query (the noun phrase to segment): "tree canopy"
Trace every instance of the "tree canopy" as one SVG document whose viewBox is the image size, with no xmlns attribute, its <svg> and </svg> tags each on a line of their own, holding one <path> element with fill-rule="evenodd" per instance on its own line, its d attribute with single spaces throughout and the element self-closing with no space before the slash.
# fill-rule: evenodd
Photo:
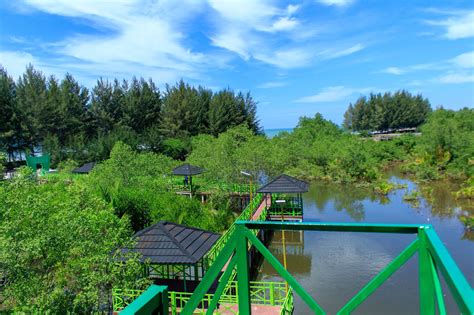
<svg viewBox="0 0 474 315">
<path fill-rule="evenodd" d="M 23 75 L 15 82 L 4 68 L 0 68 L 0 110 L 5 114 L 0 117 L 0 148 L 7 152 L 11 161 L 16 153 L 28 151 L 34 154 L 40 147 L 51 154 L 53 166 L 66 159 L 74 159 L 80 163 L 89 161 L 106 159 L 116 141 L 121 140 L 139 151 L 162 152 L 176 158 L 184 159 L 189 149 L 191 137 L 200 134 L 211 134 L 215 136 L 231 127 L 245 123 L 255 133 L 261 132 L 256 113 L 256 103 L 250 94 L 236 93 L 230 88 L 215 92 L 202 86 L 194 87 L 181 80 L 175 85 L 167 85 L 164 91 L 160 90 L 151 79 L 134 78 L 130 81 L 115 79 L 111 81 L 101 78 L 90 91 L 77 82 L 71 74 L 66 74 L 63 79 L 59 80 L 53 76 L 47 77 L 30 64 Z"/>
<path fill-rule="evenodd" d="M 349 130 L 358 131 L 381 131 L 391 129 L 408 128 L 417 127 L 423 123 L 428 115 L 431 111 L 431 107 L 429 101 L 420 95 L 414 96 L 405 90 L 394 92 L 393 94 L 389 92 L 383 94 L 371 94 L 367 97 L 361 97 L 353 104 L 351 103 L 344 115 L 344 127 Z"/>
</svg>

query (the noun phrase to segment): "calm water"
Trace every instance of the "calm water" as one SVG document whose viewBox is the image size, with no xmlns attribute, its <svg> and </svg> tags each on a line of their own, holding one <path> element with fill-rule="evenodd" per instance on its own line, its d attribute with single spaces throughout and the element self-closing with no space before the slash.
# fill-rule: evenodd
<svg viewBox="0 0 474 315">
<path fill-rule="evenodd" d="M 443 182 L 431 185 L 432 193 L 426 193 L 424 198 L 420 198 L 419 206 L 408 203 L 403 200 L 404 193 L 421 189 L 412 182 L 392 173 L 391 180 L 407 185 L 407 188 L 390 193 L 387 197 L 381 197 L 361 188 L 331 184 L 313 184 L 309 192 L 304 195 L 304 221 L 341 222 L 401 223 L 431 223 L 471 285 L 474 285 L 474 242 L 471 235 L 465 232 L 464 227 L 457 217 L 462 211 L 474 213 L 474 202 L 459 204 L 455 201 L 450 192 L 456 184 Z M 287 260 L 288 269 L 302 285 L 329 314 L 333 314 L 405 248 L 414 239 L 413 235 L 324 232 L 292 232 L 285 232 Z M 419 314 L 417 256 L 415 255 L 371 296 L 353 314 Z M 273 280 L 280 279 L 268 263 L 264 262 L 261 268 L 260 279 Z M 282 261 L 281 233 L 276 233 L 270 247 L 273 253 Z M 449 315 L 459 313 L 444 283 L 442 284 Z M 295 293 L 295 314 L 308 314 L 309 310 L 302 300 Z"/>
</svg>

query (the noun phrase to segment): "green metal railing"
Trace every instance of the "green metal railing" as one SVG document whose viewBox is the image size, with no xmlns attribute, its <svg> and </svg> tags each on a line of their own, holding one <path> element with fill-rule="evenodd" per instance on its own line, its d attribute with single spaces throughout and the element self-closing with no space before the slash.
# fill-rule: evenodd
<svg viewBox="0 0 474 315">
<path fill-rule="evenodd" d="M 303 201 L 301 195 L 299 195 L 296 197 L 292 196 L 288 196 L 281 194 L 273 194 L 272 197 L 272 203 L 269 210 L 269 215 L 274 216 L 282 216 L 280 215 L 288 216 L 292 216 L 294 217 L 303 215 Z M 285 200 L 285 204 L 280 204 L 276 203 L 276 200 Z"/>
<path fill-rule="evenodd" d="M 277 222 L 244 222 L 240 221 L 235 223 L 235 230 L 232 234 L 201 282 L 182 310 L 181 314 L 191 315 L 222 270 L 225 264 L 228 264 L 226 271 L 221 279 L 226 280 L 226 273 L 230 273 L 229 268 L 237 267 L 237 279 L 239 283 L 237 295 L 238 301 L 239 314 L 250 314 L 251 295 L 250 290 L 248 256 L 248 247 L 250 242 L 255 247 L 289 285 L 303 300 L 315 314 L 326 314 L 323 309 L 281 264 L 255 235 L 251 229 L 330 231 L 349 232 L 392 233 L 412 234 L 417 235 L 416 239 L 363 288 L 339 310 L 338 314 L 350 314 L 395 272 L 411 258 L 417 252 L 419 257 L 420 314 L 435 314 L 437 309 L 440 314 L 446 314 L 443 295 L 439 281 L 438 272 L 442 274 L 454 299 L 462 314 L 472 314 L 474 310 L 474 292 L 444 246 L 431 225 L 358 224 L 354 223 L 299 223 Z M 226 284 L 220 280 L 217 290 L 205 314 L 213 313 Z"/>
<path fill-rule="evenodd" d="M 291 290 L 286 292 L 285 282 L 251 281 L 249 286 L 251 303 L 256 305 L 279 306 L 288 311 L 292 306 L 292 295 L 290 298 Z M 213 314 L 229 314 L 229 312 L 233 312 L 237 313 L 235 309 L 238 302 L 237 291 L 238 293 L 238 283 L 235 281 L 229 281 L 226 290 L 219 298 L 219 309 Z M 114 312 L 119 312 L 139 297 L 146 290 L 114 289 L 112 294 L 113 302 L 113 308 Z M 168 291 L 169 311 L 174 315 L 179 313 L 192 296 L 193 292 L 178 292 Z M 206 293 L 199 303 L 198 307 L 193 314 L 205 314 L 215 295 Z"/>
<path fill-rule="evenodd" d="M 113 311 L 117 311 L 121 310 L 130 304 L 140 296 L 145 290 L 123 289 L 113 288 L 112 291 L 112 299 Z"/>
<path fill-rule="evenodd" d="M 235 229 L 235 221 L 229 228 L 218 240 L 208 252 L 204 258 L 207 266 L 208 267 L 213 263 L 220 252 L 225 245 Z M 263 200 L 263 194 L 257 194 L 242 212 L 238 217 L 236 221 L 246 221 L 251 220 L 252 216 L 256 210 Z M 267 211 L 266 207 L 258 219 L 261 220 L 264 214 L 266 219 Z"/>
<path fill-rule="evenodd" d="M 208 180 L 197 177 L 193 177 L 193 191 L 210 192 L 208 191 L 218 190 L 227 192 L 231 193 L 246 194 L 250 193 L 250 184 L 228 183 Z M 177 177 L 171 177 L 168 182 L 172 190 L 190 191 L 190 185 L 184 185 L 184 181 L 183 178 Z M 255 195 L 257 189 L 256 185 L 252 185 L 252 191 Z"/>
<path fill-rule="evenodd" d="M 163 286 L 152 285 L 136 299 L 124 309 L 119 313 L 122 315 L 147 315 L 151 314 L 158 315 L 169 315 L 169 307 L 167 287 Z"/>
<path fill-rule="evenodd" d="M 289 288 L 289 290 L 287 294 L 281 309 L 280 314 L 281 315 L 289 315 L 293 314 L 294 306 L 294 299 L 293 295 L 292 288 Z"/>
</svg>

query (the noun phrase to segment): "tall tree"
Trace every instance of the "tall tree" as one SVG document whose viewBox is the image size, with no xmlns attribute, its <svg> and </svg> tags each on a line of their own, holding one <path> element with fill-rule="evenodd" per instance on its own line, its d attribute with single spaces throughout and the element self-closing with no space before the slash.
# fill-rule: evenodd
<svg viewBox="0 0 474 315">
<path fill-rule="evenodd" d="M 24 149 L 27 148 L 33 153 L 34 153 L 35 146 L 39 145 L 44 135 L 40 134 L 42 130 L 41 121 L 39 118 L 47 107 L 47 88 L 46 79 L 40 71 L 35 70 L 31 64 L 30 64 L 23 75 L 19 78 L 17 86 L 17 105 L 19 121 L 18 136 L 20 140 L 20 147 Z"/>
<path fill-rule="evenodd" d="M 16 149 L 17 143 L 15 127 L 18 123 L 18 121 L 15 110 L 16 94 L 16 86 L 14 81 L 8 74 L 4 68 L 0 67 L 0 142 L 0 149 L 5 149 L 11 158 L 14 150 Z"/>
<path fill-rule="evenodd" d="M 169 137 L 185 137 L 197 134 L 199 129 L 198 122 L 200 118 L 201 110 L 198 106 L 204 105 L 199 100 L 198 90 L 181 80 L 174 86 L 166 86 L 166 94 L 163 102 L 162 119 L 162 124 L 163 132 Z"/>
<path fill-rule="evenodd" d="M 146 81 L 142 78 L 140 80 L 133 78 L 128 90 L 124 91 L 123 114 L 123 123 L 131 128 L 136 132 L 140 134 L 160 122 L 160 113 L 162 101 L 160 92 L 152 80 Z"/>
<path fill-rule="evenodd" d="M 353 106 L 351 103 L 344 115 L 344 126 L 349 129 L 361 131 L 366 130 L 382 130 L 403 128 L 412 127 L 417 127 L 423 123 L 428 115 L 431 111 L 431 107 L 429 101 L 420 95 L 413 96 L 408 91 L 398 91 L 394 93 L 376 94 L 370 94 L 368 98 L 364 97 L 360 97 Z"/>
<path fill-rule="evenodd" d="M 88 89 L 82 86 L 74 79 L 72 75 L 68 73 L 61 82 L 60 87 L 60 99 L 61 115 L 63 115 L 63 124 L 58 129 L 58 135 L 59 139 L 62 144 L 70 144 L 72 138 L 84 133 L 87 128 L 87 118 L 89 95 Z"/>
<path fill-rule="evenodd" d="M 123 87 L 116 78 L 112 85 L 108 80 L 99 79 L 92 92 L 92 99 L 90 112 L 92 117 L 92 125 L 98 132 L 107 133 L 111 132 L 118 123 L 121 122 L 123 114 Z"/>
</svg>

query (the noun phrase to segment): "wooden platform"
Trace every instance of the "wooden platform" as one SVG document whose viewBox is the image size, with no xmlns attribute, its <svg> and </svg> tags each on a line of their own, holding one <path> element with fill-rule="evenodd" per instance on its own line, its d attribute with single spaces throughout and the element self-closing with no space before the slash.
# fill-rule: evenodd
<svg viewBox="0 0 474 315">
<path fill-rule="evenodd" d="M 265 305 L 251 304 L 251 314 L 269 315 L 273 315 L 273 314 L 277 315 L 281 314 L 281 306 L 269 306 Z M 225 315 L 233 315 L 238 314 L 238 304 L 231 304 L 221 303 L 214 313 Z M 179 307 L 176 311 L 177 315 L 182 311 Z M 196 311 L 195 314 L 202 314 Z M 171 315 L 173 314 L 170 310 L 169 314 Z M 117 312 L 113 314 L 118 314 Z"/>
<path fill-rule="evenodd" d="M 251 304 L 251 314 L 252 314 L 273 315 L 271 314 L 279 315 L 281 312 L 281 306 L 271 306 L 265 305 Z M 233 314 L 238 314 L 238 306 L 237 304 L 233 304 L 231 305 L 225 305 L 231 310 L 223 310 L 220 314 L 229 314 L 235 315 Z"/>
</svg>

